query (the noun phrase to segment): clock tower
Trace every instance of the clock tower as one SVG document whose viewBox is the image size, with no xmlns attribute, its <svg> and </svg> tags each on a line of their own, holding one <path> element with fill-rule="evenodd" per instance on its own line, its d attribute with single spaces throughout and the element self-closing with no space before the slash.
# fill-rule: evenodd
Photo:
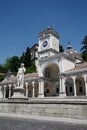
<svg viewBox="0 0 87 130">
<path fill-rule="evenodd" d="M 59 34 L 58 33 L 54 31 L 54 29 L 50 27 L 50 28 L 45 29 L 41 32 L 40 32 L 38 36 L 39 38 L 39 46 L 38 51 L 39 57 L 40 59 L 48 57 L 59 53 Z"/>
</svg>

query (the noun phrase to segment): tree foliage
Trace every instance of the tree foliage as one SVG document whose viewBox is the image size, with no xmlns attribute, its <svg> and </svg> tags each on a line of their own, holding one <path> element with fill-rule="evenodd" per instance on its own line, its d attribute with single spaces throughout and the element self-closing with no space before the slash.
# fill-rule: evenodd
<svg viewBox="0 0 87 130">
<path fill-rule="evenodd" d="M 24 51 L 20 57 L 20 62 L 23 63 L 25 62 L 25 54 Z"/>
<path fill-rule="evenodd" d="M 25 64 L 26 69 L 27 68 L 31 66 L 31 61 L 32 63 L 31 58 L 30 48 L 28 46 L 25 53 L 24 51 L 22 55 L 20 58 L 20 62 Z"/>
<path fill-rule="evenodd" d="M 26 68 L 31 66 L 31 57 L 30 48 L 28 46 L 25 53 L 25 59 L 24 63 Z"/>
<path fill-rule="evenodd" d="M 20 61 L 18 56 L 12 56 L 14 57 L 10 58 L 10 71 L 13 72 L 17 72 L 20 65 Z"/>
<path fill-rule="evenodd" d="M 10 58 L 7 58 L 4 64 L 3 63 L 3 67 L 5 71 L 6 72 L 10 71 Z"/>
<path fill-rule="evenodd" d="M 82 42 L 83 47 L 82 47 L 80 51 L 83 52 L 81 54 L 84 61 L 87 61 L 87 36 L 85 36 Z"/>
<path fill-rule="evenodd" d="M 4 73 L 5 71 L 5 70 L 3 66 L 4 65 L 0 65 L 0 73 Z"/>
<path fill-rule="evenodd" d="M 27 66 L 26 73 L 28 73 L 36 72 L 36 66 L 34 60 L 33 62 L 32 60 L 31 65 L 32 66 L 28 67 Z"/>
<path fill-rule="evenodd" d="M 17 72 L 18 70 L 19 64 L 20 66 L 20 61 L 18 56 L 14 56 L 10 58 L 7 58 L 5 64 L 3 65 L 5 72 L 12 71 L 13 72 Z"/>
</svg>

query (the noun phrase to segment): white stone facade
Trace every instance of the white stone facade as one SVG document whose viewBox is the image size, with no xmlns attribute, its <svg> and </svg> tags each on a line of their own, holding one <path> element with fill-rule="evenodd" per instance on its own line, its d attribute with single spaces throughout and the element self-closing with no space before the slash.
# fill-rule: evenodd
<svg viewBox="0 0 87 130">
<path fill-rule="evenodd" d="M 38 57 L 37 63 L 38 69 L 37 67 L 38 72 L 37 73 L 29 74 L 25 75 L 24 87 L 25 89 L 25 97 L 27 98 L 31 97 L 33 98 L 37 97 L 38 98 L 53 97 L 60 98 L 68 96 L 87 96 L 87 63 L 84 63 L 79 53 L 71 49 L 71 48 L 61 53 L 59 51 L 59 34 L 56 32 L 51 28 L 48 28 L 40 33 L 39 34 L 39 38 Z M 1 82 L 0 85 L 0 98 L 4 98 L 8 97 L 10 98 L 12 96 L 13 92 L 12 92 L 14 87 L 16 87 L 16 83 L 17 81 L 16 77 L 12 77 L 8 79 Z"/>
</svg>

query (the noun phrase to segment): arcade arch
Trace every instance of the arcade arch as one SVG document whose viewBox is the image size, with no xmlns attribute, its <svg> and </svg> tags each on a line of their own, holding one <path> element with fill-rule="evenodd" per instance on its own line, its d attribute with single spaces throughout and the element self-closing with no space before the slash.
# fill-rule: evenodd
<svg viewBox="0 0 87 130">
<path fill-rule="evenodd" d="M 43 71 L 43 77 L 45 78 L 44 85 L 44 95 L 47 96 L 58 96 L 59 95 L 60 85 L 59 75 L 60 71 L 58 65 L 56 63 L 52 63 L 47 65 L 46 65 Z"/>
<path fill-rule="evenodd" d="M 75 80 L 76 96 L 82 96 L 86 95 L 86 90 L 84 77 L 79 75 L 79 76 L 76 77 Z M 66 97 L 67 96 L 74 96 L 74 82 L 72 77 L 67 77 L 65 81 Z"/>
<path fill-rule="evenodd" d="M 47 78 L 54 78 L 58 77 L 59 71 L 60 73 L 58 65 L 56 63 L 52 63 L 47 65 L 46 66 L 43 70 L 43 76 Z"/>
<path fill-rule="evenodd" d="M 74 94 L 74 86 L 73 79 L 70 77 L 68 77 L 65 81 L 66 94 L 68 96 L 73 96 Z"/>
<path fill-rule="evenodd" d="M 86 94 L 85 85 L 84 77 L 82 76 L 77 76 L 75 82 L 76 80 L 76 94 L 77 96 L 84 95 Z"/>
</svg>

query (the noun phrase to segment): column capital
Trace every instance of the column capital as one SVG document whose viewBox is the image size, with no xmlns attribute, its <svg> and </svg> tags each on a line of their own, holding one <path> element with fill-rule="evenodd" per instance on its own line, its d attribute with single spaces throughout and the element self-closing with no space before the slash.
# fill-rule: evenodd
<svg viewBox="0 0 87 130">
<path fill-rule="evenodd" d="M 25 83 L 25 84 L 27 88 L 29 83 L 27 82 L 25 82 Z"/>
<path fill-rule="evenodd" d="M 83 75 L 85 82 L 87 82 L 87 75 Z"/>
<path fill-rule="evenodd" d="M 72 78 L 73 80 L 74 85 L 75 83 L 76 76 L 73 76 Z"/>
<path fill-rule="evenodd" d="M 6 88 L 6 85 L 4 85 L 4 88 Z"/>
<path fill-rule="evenodd" d="M 9 84 L 9 88 L 11 88 L 11 84 Z"/>
<path fill-rule="evenodd" d="M 35 81 L 32 81 L 32 84 L 34 88 Z"/>
<path fill-rule="evenodd" d="M 70 77 L 74 80 L 76 79 L 76 76 L 74 76 Z"/>
</svg>

